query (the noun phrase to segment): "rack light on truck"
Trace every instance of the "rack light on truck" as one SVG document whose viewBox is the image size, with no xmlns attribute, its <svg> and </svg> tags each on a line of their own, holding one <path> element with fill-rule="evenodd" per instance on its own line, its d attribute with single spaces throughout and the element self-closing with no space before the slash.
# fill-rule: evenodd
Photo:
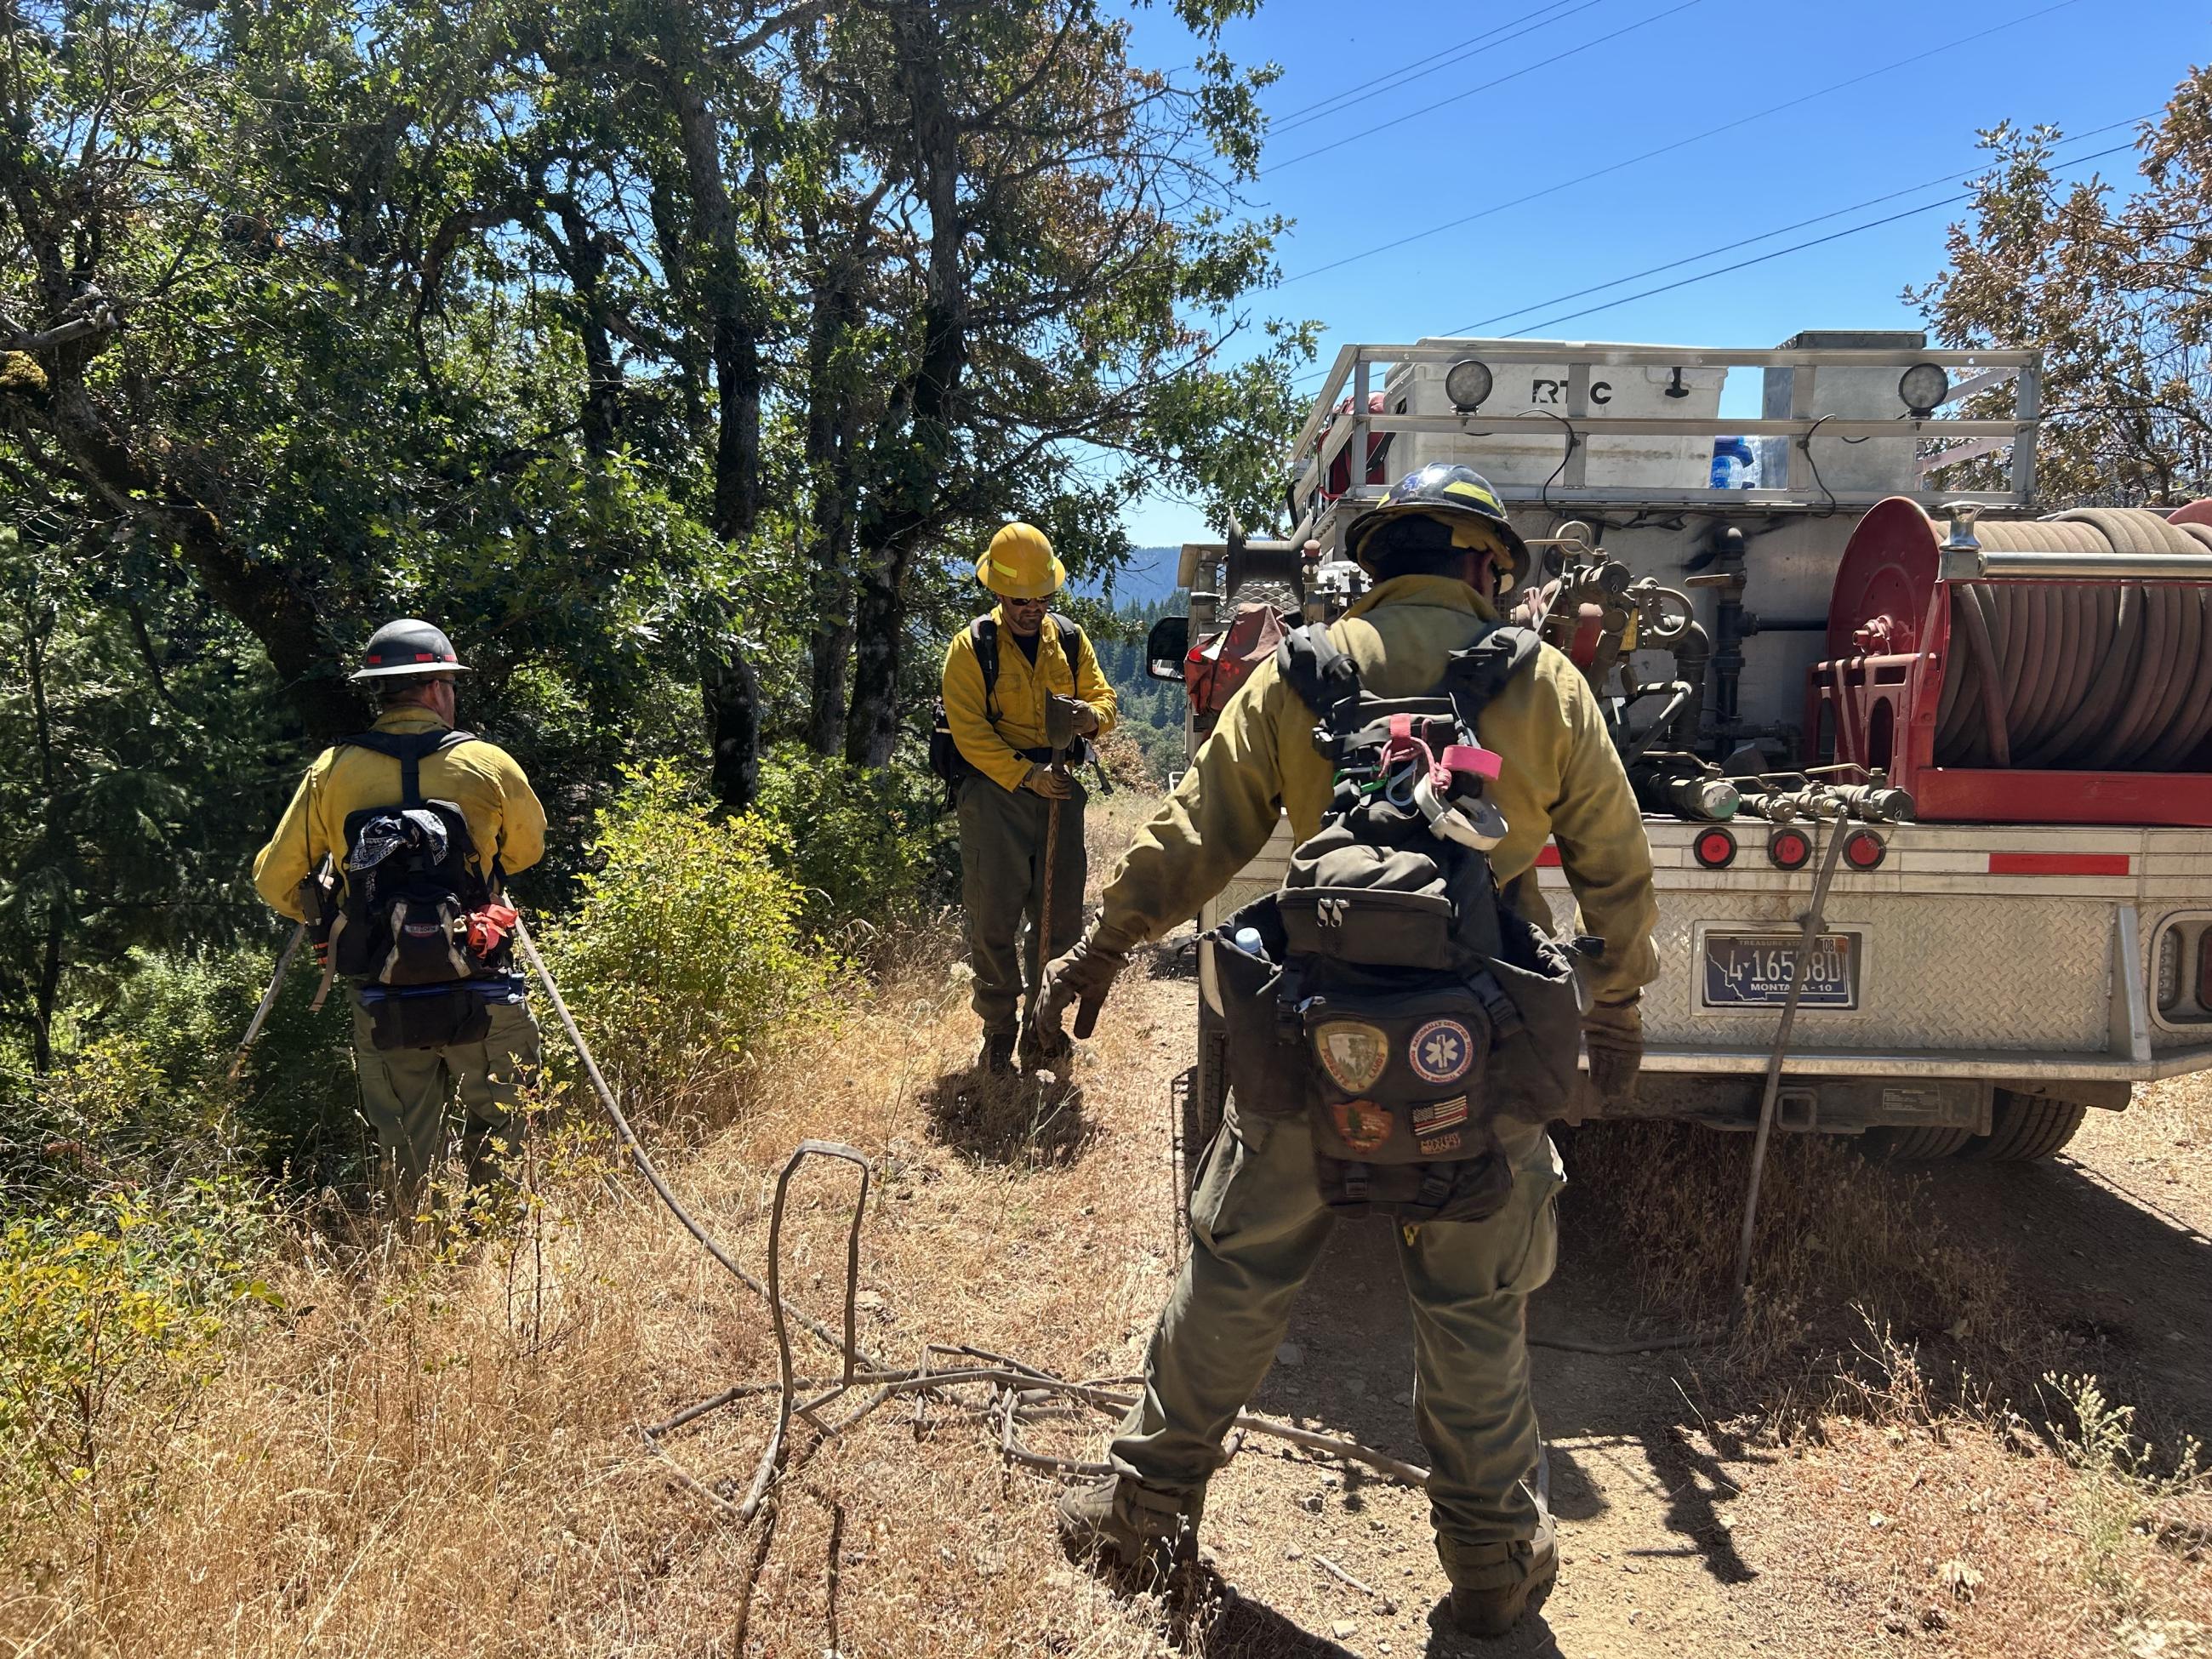
<svg viewBox="0 0 2212 1659">
<path fill-rule="evenodd" d="M 1912 418 L 1927 419 L 1950 395 L 1951 384 L 1948 373 L 1939 365 L 1922 362 L 1905 369 L 1899 382 L 1899 395 Z"/>
<path fill-rule="evenodd" d="M 1494 382 L 1492 373 L 1486 364 L 1477 359 L 1465 358 L 1453 363 L 1445 373 L 1444 384 L 1446 396 L 1455 410 L 1464 413 L 1474 410 L 1491 395 Z"/>
</svg>

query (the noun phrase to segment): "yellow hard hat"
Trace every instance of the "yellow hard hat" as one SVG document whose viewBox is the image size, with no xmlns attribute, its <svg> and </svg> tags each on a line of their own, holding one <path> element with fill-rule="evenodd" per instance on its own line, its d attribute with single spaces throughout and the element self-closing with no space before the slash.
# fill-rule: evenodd
<svg viewBox="0 0 2212 1659">
<path fill-rule="evenodd" d="M 988 589 L 1004 599 L 1032 599 L 1049 597 L 1065 585 L 1067 573 L 1042 531 L 1027 523 L 1017 521 L 1006 524 L 994 534 L 988 550 L 976 567 L 977 580 Z"/>
</svg>

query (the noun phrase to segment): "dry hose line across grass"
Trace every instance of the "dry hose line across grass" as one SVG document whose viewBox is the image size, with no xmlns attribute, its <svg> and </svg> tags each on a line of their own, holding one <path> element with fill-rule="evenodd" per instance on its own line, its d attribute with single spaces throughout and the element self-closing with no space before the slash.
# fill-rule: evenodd
<svg viewBox="0 0 2212 1659">
<path fill-rule="evenodd" d="M 768 1304 L 778 1347 L 779 1375 L 775 1380 L 740 1382 L 639 1431 L 644 1443 L 665 1462 L 679 1483 L 743 1524 L 753 1520 L 789 1459 L 791 1419 L 797 1415 L 816 1430 L 821 1442 L 851 1429 L 896 1396 L 922 1398 L 956 1388 L 988 1385 L 985 1403 L 964 1406 L 969 1417 L 996 1428 L 1000 1455 L 1010 1464 L 1054 1474 L 1110 1474 L 1111 1466 L 1033 1452 L 1020 1443 L 1017 1431 L 1053 1400 L 1119 1414 L 1135 1402 L 1108 1385 L 1137 1381 L 1123 1377 L 1073 1381 L 973 1346 L 924 1341 L 916 1365 L 899 1370 L 859 1346 L 855 1339 L 860 1235 L 872 1177 L 866 1155 L 842 1143 L 808 1139 L 794 1149 L 778 1177 L 768 1237 L 769 1278 L 765 1283 L 744 1268 L 676 1196 L 641 1145 L 601 1073 L 526 924 L 518 917 L 515 938 L 541 983 L 625 1152 L 665 1206 L 721 1267 Z M 798 1168 L 811 1156 L 853 1163 L 860 1171 L 848 1237 L 842 1334 L 786 1302 L 781 1292 L 781 1231 L 787 1188 Z M 778 1418 L 742 1500 L 733 1498 L 684 1468 L 662 1443 L 668 1437 L 737 1401 L 776 1393 Z M 1239 1413 L 1234 1428 L 1364 1464 L 1417 1489 L 1425 1485 L 1429 1471 L 1357 1443 Z M 787 1317 L 840 1356 L 842 1370 L 835 1377 L 799 1377 L 792 1353 Z M 832 1420 L 821 1416 L 824 1408 L 858 1389 L 870 1391 L 861 1404 Z"/>
</svg>

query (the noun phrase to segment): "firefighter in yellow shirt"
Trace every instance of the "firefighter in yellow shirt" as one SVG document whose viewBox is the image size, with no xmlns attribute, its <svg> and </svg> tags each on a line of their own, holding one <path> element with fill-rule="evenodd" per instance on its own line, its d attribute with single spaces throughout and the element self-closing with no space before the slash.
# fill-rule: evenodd
<svg viewBox="0 0 2212 1659">
<path fill-rule="evenodd" d="M 1031 1012 L 1040 964 L 1070 949 L 1080 933 L 1086 870 L 1083 818 L 1085 795 L 1069 763 L 1080 758 L 1084 742 L 1112 728 L 1115 698 L 1080 627 L 1049 612 L 1049 602 L 1066 580 L 1066 569 L 1041 530 L 1018 521 L 1000 528 L 977 567 L 977 579 L 998 600 L 997 607 L 957 634 L 946 652 L 941 687 L 947 725 L 963 764 L 957 786 L 966 935 L 974 975 L 972 1006 L 985 1027 L 977 1069 L 998 1075 L 1010 1072 L 1018 1048 L 1025 1066 L 1046 1057 L 1049 1048 Z M 1048 882 L 1051 938 L 1037 948 Z"/>
<path fill-rule="evenodd" d="M 329 858 L 337 880 L 326 902 L 343 920 L 330 946 L 337 966 L 354 980 L 353 1042 L 363 1110 L 379 1140 L 384 1189 L 406 1215 L 448 1146 L 453 1095 L 462 1106 L 460 1147 L 473 1176 L 482 1173 L 490 1139 L 505 1129 L 521 1086 L 540 1060 L 539 1035 L 502 939 L 514 915 L 501 906 L 495 872 L 514 874 L 544 856 L 545 815 L 520 767 L 501 748 L 455 730 L 455 676 L 465 671 L 446 634 L 428 623 L 403 618 L 376 631 L 353 678 L 375 688 L 380 713 L 372 729 L 324 751 L 309 769 L 252 871 L 257 891 L 282 915 L 307 920 L 302 890 Z M 364 882 L 372 846 L 386 871 L 428 854 L 434 839 L 454 893 L 423 898 L 421 881 L 410 885 L 423 944 L 442 958 L 412 970 L 396 950 L 371 951 L 368 943 L 407 931 L 386 907 L 356 916 L 348 876 Z"/>
</svg>

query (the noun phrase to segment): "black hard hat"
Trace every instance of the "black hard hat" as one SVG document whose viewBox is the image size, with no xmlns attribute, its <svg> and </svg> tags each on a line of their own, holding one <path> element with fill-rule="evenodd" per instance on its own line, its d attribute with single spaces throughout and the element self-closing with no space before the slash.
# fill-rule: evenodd
<svg viewBox="0 0 2212 1659">
<path fill-rule="evenodd" d="M 1533 563 L 1528 547 L 1511 524 L 1496 493 L 1487 481 L 1466 465 L 1436 461 L 1401 478 L 1376 505 L 1353 520 L 1344 534 L 1344 551 L 1368 568 L 1364 546 L 1376 530 L 1391 520 L 1419 516 L 1433 520 L 1453 528 L 1454 545 L 1471 547 L 1494 542 L 1502 545 L 1511 561 L 1510 572 L 1502 572 L 1497 592 L 1501 595 L 1526 583 Z M 1479 530 L 1487 532 L 1478 538 L 1468 533 Z"/>
<path fill-rule="evenodd" d="M 372 635 L 364 651 L 362 667 L 349 677 L 352 681 L 466 672 L 446 633 L 429 623 L 413 618 L 402 618 L 385 624 Z"/>
</svg>

